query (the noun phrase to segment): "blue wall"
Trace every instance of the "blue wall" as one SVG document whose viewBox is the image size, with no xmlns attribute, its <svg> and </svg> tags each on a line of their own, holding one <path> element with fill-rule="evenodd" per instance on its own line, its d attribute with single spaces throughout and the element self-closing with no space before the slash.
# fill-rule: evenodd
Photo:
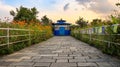
<svg viewBox="0 0 120 67">
<path fill-rule="evenodd" d="M 57 36 L 69 36 L 70 34 L 70 30 L 65 30 L 65 31 L 64 35 L 60 35 L 59 31 L 61 30 L 54 30 L 54 35 Z"/>
</svg>

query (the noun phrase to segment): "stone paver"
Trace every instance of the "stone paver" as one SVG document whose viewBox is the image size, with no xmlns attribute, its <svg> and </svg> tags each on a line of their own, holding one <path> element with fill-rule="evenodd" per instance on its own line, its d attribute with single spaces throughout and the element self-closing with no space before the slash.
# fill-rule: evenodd
<svg viewBox="0 0 120 67">
<path fill-rule="evenodd" d="M 77 67 L 77 64 L 75 63 L 52 63 L 50 67 Z"/>
<path fill-rule="evenodd" d="M 98 62 L 96 63 L 100 66 L 98 67 L 112 67 L 112 64 L 111 64 L 107 62 Z"/>
<path fill-rule="evenodd" d="M 78 67 L 97 67 L 97 64 L 95 63 L 78 63 Z"/>
<path fill-rule="evenodd" d="M 36 63 L 35 62 L 34 67 L 49 67 L 51 63 Z"/>
<path fill-rule="evenodd" d="M 66 59 L 61 59 L 59 60 L 55 61 L 57 62 L 68 62 L 68 60 Z"/>
<path fill-rule="evenodd" d="M 80 62 L 86 62 L 86 60 L 84 59 L 69 59 L 69 62 L 77 62 L 75 63 Z"/>
<path fill-rule="evenodd" d="M 72 37 L 68 36 L 56 36 L 43 42 L 29 47 L 14 53 L 6 56 L 0 57 L 0 67 L 120 67 L 120 60 L 118 60 L 118 59 L 102 53 L 101 51 L 93 47 L 92 47 L 85 43 L 77 40 Z"/>
<path fill-rule="evenodd" d="M 38 59 L 36 60 L 32 61 L 34 62 L 55 62 L 57 60 L 53 59 Z"/>
</svg>

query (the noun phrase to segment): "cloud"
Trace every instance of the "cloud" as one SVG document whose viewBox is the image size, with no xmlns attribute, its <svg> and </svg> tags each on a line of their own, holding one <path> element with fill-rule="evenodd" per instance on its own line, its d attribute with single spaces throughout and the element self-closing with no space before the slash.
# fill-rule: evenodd
<svg viewBox="0 0 120 67">
<path fill-rule="evenodd" d="M 76 0 L 76 3 L 77 1 L 79 5 L 84 5 L 85 7 L 86 3 L 88 3 L 92 1 L 90 0 Z"/>
<path fill-rule="evenodd" d="M 114 8 L 115 7 L 111 5 L 108 1 L 109 0 L 95 0 L 97 1 L 93 1 L 95 2 L 90 4 L 91 7 L 89 9 L 94 11 L 98 13 L 105 13 L 103 14 L 108 13 L 110 13 Z"/>
<path fill-rule="evenodd" d="M 69 9 L 69 7 L 70 3 L 66 3 L 68 4 L 65 4 L 64 9 L 63 7 L 64 11 L 65 11 Z"/>
<path fill-rule="evenodd" d="M 14 10 L 15 8 L 19 8 L 19 6 L 23 5 L 25 7 L 32 8 L 30 7 L 35 7 L 37 8 L 39 12 L 38 16 L 39 20 L 42 16 L 46 15 L 51 18 L 51 19 L 55 21 L 61 18 L 63 18 L 69 21 L 74 22 L 75 19 L 76 21 L 78 17 L 81 16 L 85 18 L 90 20 L 97 17 L 97 18 L 100 17 L 104 16 L 105 15 L 110 14 L 110 11 L 115 8 L 114 6 L 114 2 L 115 4 L 116 0 L 23 0 L 25 1 L 19 0 L 0 0 L 0 17 L 7 17 L 5 16 L 13 17 L 11 16 L 10 16 L 9 12 L 10 10 Z M 112 3 L 109 3 L 110 2 Z"/>
<path fill-rule="evenodd" d="M 97 13 L 105 13 L 103 14 L 107 13 L 110 13 L 114 8 L 115 7 L 111 5 L 108 0 L 76 0 L 76 3 L 77 1 L 79 5 L 83 5 L 86 9 L 88 9 Z"/>
<path fill-rule="evenodd" d="M 10 10 L 15 10 L 15 8 L 13 7 L 2 3 L 2 1 L 0 1 L 0 17 L 2 20 L 6 20 L 3 18 L 6 17 L 12 18 L 9 13 Z"/>
</svg>

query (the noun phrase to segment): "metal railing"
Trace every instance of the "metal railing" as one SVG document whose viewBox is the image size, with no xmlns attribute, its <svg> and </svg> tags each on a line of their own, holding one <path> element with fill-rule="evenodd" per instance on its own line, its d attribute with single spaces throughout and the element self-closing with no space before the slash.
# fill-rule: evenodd
<svg viewBox="0 0 120 67">
<path fill-rule="evenodd" d="M 98 38 L 96 38 L 94 36 L 108 36 L 111 37 L 112 36 L 112 37 L 115 37 L 118 36 L 120 40 L 120 34 L 106 34 L 104 33 L 105 32 L 105 28 L 109 26 L 106 26 L 104 27 L 104 30 L 102 29 L 101 33 L 99 33 L 98 32 L 96 33 L 94 32 L 94 30 L 93 30 L 95 27 L 92 28 L 82 29 L 82 30 L 75 30 L 75 31 L 73 31 L 73 33 L 80 33 L 81 35 L 88 35 L 86 37 L 83 36 L 83 38 L 86 38 L 89 39 L 89 41 L 96 40 L 97 41 L 105 42 L 108 43 L 109 46 L 110 44 L 116 44 L 116 45 L 120 45 L 120 41 L 116 43 L 116 42 L 113 41 L 110 41 L 110 40 L 103 40 Z M 110 26 L 120 25 L 120 24 L 115 24 Z M 97 27 L 96 28 L 97 28 Z"/>
<path fill-rule="evenodd" d="M 22 42 L 29 41 L 29 44 L 31 44 L 31 33 L 29 32 L 33 31 L 28 29 L 24 29 L 10 28 L 0 28 L 0 30 L 2 30 L 6 31 L 6 35 L 2 36 L 1 34 L 0 36 L 1 40 L 2 38 L 6 38 L 7 42 L 6 43 L 2 43 L 2 45 L 0 42 L 0 46 L 8 46 L 9 49 L 10 44 L 12 44 Z M 10 42 L 10 37 L 22 37 L 23 36 L 28 36 L 28 38 L 26 39 L 13 42 Z M 11 36 L 10 31 L 22 31 L 22 32 L 26 31 L 27 33 L 28 34 L 16 35 L 12 35 Z M 1 31 L 1 33 L 2 33 L 2 32 Z"/>
<path fill-rule="evenodd" d="M 112 44 L 120 45 L 120 43 L 117 43 L 112 41 L 99 39 L 98 39 L 91 36 L 95 34 L 88 34 L 87 33 L 88 37 L 83 37 L 89 39 L 89 41 L 95 40 L 98 41 L 104 42 L 108 43 L 108 47 L 111 43 Z M 114 34 L 108 35 L 107 33 L 107 36 L 109 36 L 120 35 L 120 34 Z M 102 34 L 102 36 L 106 36 L 105 34 Z M 100 34 L 99 34 L 96 36 L 100 36 Z M 84 35 L 83 33 L 82 35 Z M 119 37 L 120 37 L 120 36 L 119 36 Z"/>
</svg>

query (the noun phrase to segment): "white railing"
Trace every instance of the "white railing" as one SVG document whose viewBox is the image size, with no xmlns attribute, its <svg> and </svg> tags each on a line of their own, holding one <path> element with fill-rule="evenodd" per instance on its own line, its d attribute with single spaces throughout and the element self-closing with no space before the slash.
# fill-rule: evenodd
<svg viewBox="0 0 120 67">
<path fill-rule="evenodd" d="M 108 47 L 111 43 L 112 44 L 120 45 L 120 43 L 116 43 L 111 41 L 98 39 L 91 36 L 95 34 L 88 34 L 87 33 L 88 37 L 84 37 L 82 38 L 86 38 L 90 40 L 90 41 L 94 40 L 104 42 L 108 43 Z M 114 35 L 109 35 L 110 36 L 116 35 L 120 35 L 120 34 L 112 34 Z M 97 35 L 95 36 L 97 36 L 101 35 L 99 34 Z M 105 34 L 101 34 L 105 36 L 106 36 Z M 81 34 L 84 35 L 86 34 Z M 107 33 L 107 37 L 108 35 Z M 119 36 L 119 37 L 120 37 L 120 36 Z"/>
<path fill-rule="evenodd" d="M 101 25 L 102 30 L 101 28 L 101 32 L 98 31 L 98 27 L 89 28 L 80 30 L 76 30 L 72 32 L 76 33 L 80 33 L 82 35 L 88 35 L 88 37 L 83 37 L 89 39 L 90 41 L 94 40 L 108 43 L 108 47 L 111 43 L 112 44 L 120 45 L 120 43 L 118 43 L 106 40 L 102 40 L 97 38 L 94 38 L 93 35 L 100 36 L 114 36 L 118 35 L 116 36 L 120 37 L 120 34 L 106 34 L 103 32 L 107 32 L 105 31 L 106 27 L 107 27 L 109 26 L 104 26 L 102 27 Z M 111 27 L 115 26 L 119 26 L 120 24 L 113 24 L 115 25 L 111 25 Z M 97 32 L 94 32 L 94 28 L 97 28 Z M 116 30 L 117 30 L 117 29 L 116 28 Z"/>
<path fill-rule="evenodd" d="M 0 28 L 0 30 L 3 30 L 7 32 L 7 34 L 3 36 L 0 35 L 0 38 L 7 38 L 7 43 L 0 44 L 0 46 L 5 46 L 6 44 L 9 48 L 10 44 L 12 44 L 22 42 L 29 41 L 29 44 L 31 44 L 31 33 L 29 32 L 33 31 L 28 29 L 23 29 L 11 28 Z M 13 42 L 10 42 L 10 37 L 22 37 L 23 36 L 28 36 L 28 39 L 21 40 Z M 10 31 L 21 31 L 25 32 L 26 30 L 27 34 L 19 35 L 10 35 Z"/>
<path fill-rule="evenodd" d="M 99 34 L 97 35 L 101 34 L 99 35 L 104 34 L 105 34 L 105 29 L 109 26 L 114 28 L 112 29 L 116 28 L 115 31 L 116 31 L 118 27 L 120 24 L 114 24 L 112 25 L 108 25 L 104 26 L 94 27 L 90 28 L 82 29 L 79 31 L 83 34 Z M 117 32 L 115 32 L 115 33 L 116 33 Z"/>
<path fill-rule="evenodd" d="M 82 34 L 81 33 L 82 38 L 85 38 L 89 40 L 90 41 L 94 40 L 102 42 L 108 43 L 108 47 L 110 47 L 110 43 L 111 44 L 119 45 L 120 47 L 120 43 L 112 42 L 114 41 L 104 40 L 92 37 L 92 35 L 95 35 L 93 34 Z M 109 36 L 118 35 L 119 38 L 120 36 L 120 34 L 113 34 L 109 35 Z M 96 36 L 100 36 L 100 34 L 96 34 Z M 101 35 L 106 36 L 105 34 L 101 34 Z M 82 36 L 83 35 L 89 35 L 87 36 Z M 75 37 L 79 37 L 77 36 L 75 35 Z M 108 36 L 108 34 L 106 35 Z M 74 31 L 74 33 L 75 33 L 75 32 Z M 76 33 L 77 33 L 77 32 L 76 31 Z"/>
</svg>

